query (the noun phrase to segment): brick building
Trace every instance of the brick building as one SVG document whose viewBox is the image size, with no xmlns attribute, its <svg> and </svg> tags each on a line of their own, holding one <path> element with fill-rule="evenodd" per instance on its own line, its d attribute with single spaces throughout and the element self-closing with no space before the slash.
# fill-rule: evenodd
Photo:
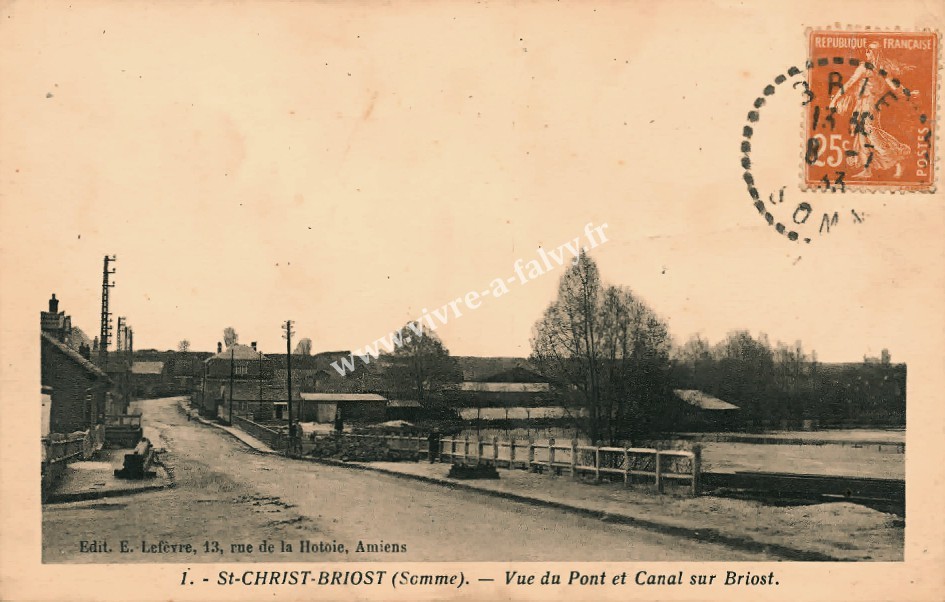
<svg viewBox="0 0 945 602">
<path fill-rule="evenodd" d="M 200 394 L 201 401 L 200 408 L 201 413 L 207 416 L 228 417 L 231 402 L 234 414 L 246 416 L 250 415 L 258 419 L 266 419 L 278 413 L 281 408 L 280 402 L 287 405 L 287 394 L 284 388 L 273 385 L 273 361 L 257 350 L 255 343 L 249 346 L 236 344 L 225 350 L 218 342 L 218 353 L 204 360 L 204 374 Z"/>
<path fill-rule="evenodd" d="M 73 328 L 71 318 L 59 309 L 59 301 L 54 293 L 48 301 L 48 311 L 42 311 L 40 316 L 41 338 L 41 382 L 44 393 L 43 435 L 50 433 L 68 433 L 85 430 L 104 423 L 112 380 L 90 360 L 91 348 Z"/>
<path fill-rule="evenodd" d="M 44 331 L 41 335 L 41 384 L 49 393 L 49 433 L 68 433 L 85 430 L 105 422 L 106 398 L 111 382 L 107 375 L 90 361 L 74 350 Z"/>
</svg>

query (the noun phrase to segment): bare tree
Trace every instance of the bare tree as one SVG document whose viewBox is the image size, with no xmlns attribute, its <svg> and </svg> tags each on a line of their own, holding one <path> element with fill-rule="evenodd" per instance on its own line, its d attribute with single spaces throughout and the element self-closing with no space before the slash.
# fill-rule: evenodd
<svg viewBox="0 0 945 602">
<path fill-rule="evenodd" d="M 717 386 L 712 393 L 741 407 L 743 420 L 756 427 L 777 418 L 778 407 L 772 401 L 777 398 L 774 371 L 774 353 L 766 334 L 760 332 L 756 339 L 746 330 L 736 330 L 729 333 L 726 338 L 715 346 L 713 353 L 716 360 Z"/>
<path fill-rule="evenodd" d="M 395 394 L 419 401 L 425 408 L 432 409 L 442 401 L 443 393 L 453 384 L 461 381 L 461 373 L 455 359 L 450 356 L 447 348 L 433 331 L 422 331 L 422 324 L 414 322 L 400 330 L 401 345 L 392 353 L 386 356 L 389 367 L 384 373 L 384 378 L 389 389 Z"/>
<path fill-rule="evenodd" d="M 227 349 L 234 345 L 238 344 L 238 335 L 233 327 L 226 327 L 224 330 L 224 343 Z"/>
<path fill-rule="evenodd" d="M 667 394 L 669 379 L 669 337 L 666 327 L 653 311 L 626 287 L 602 286 L 596 264 L 583 253 L 560 279 L 557 299 L 551 303 L 533 329 L 532 358 L 539 371 L 548 378 L 569 404 L 583 407 L 586 418 L 583 430 L 594 443 L 606 439 L 614 442 L 642 433 L 650 427 L 656 406 Z"/>
<path fill-rule="evenodd" d="M 714 371 L 711 345 L 700 334 L 694 334 L 681 347 L 673 348 L 673 358 L 680 371 L 679 381 L 683 388 L 700 389 L 711 389 L 709 382 Z"/>
<path fill-rule="evenodd" d="M 300 355 L 311 355 L 312 349 L 312 342 L 310 338 L 301 338 L 298 342 L 295 348 L 294 353 Z"/>
<path fill-rule="evenodd" d="M 601 434 L 600 422 L 599 349 L 598 309 L 603 301 L 598 266 L 583 252 L 562 276 L 559 284 L 557 297 L 546 309 L 542 317 L 533 327 L 532 346 L 532 358 L 541 373 L 549 378 L 564 396 L 586 410 L 588 422 L 586 432 L 593 442 L 599 442 Z"/>
<path fill-rule="evenodd" d="M 185 352 L 189 351 L 190 347 L 190 341 L 186 339 L 182 339 L 184 340 L 179 341 L 178 346 L 177 348 L 179 352 Z"/>
</svg>

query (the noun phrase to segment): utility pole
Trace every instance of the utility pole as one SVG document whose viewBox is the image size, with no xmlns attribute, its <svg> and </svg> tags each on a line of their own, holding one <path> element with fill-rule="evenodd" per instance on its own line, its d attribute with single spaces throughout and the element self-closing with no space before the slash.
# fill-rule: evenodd
<svg viewBox="0 0 945 602">
<path fill-rule="evenodd" d="M 287 405 L 288 409 L 288 423 L 290 438 L 291 438 L 293 432 L 292 411 L 292 395 L 291 372 L 291 338 L 293 333 L 292 328 L 292 320 L 287 320 L 283 327 L 284 331 L 285 331 L 283 336 L 287 342 L 287 381 L 288 401 Z"/>
<path fill-rule="evenodd" d="M 100 363 L 103 371 L 107 370 L 108 352 L 108 347 L 112 329 L 111 320 L 111 314 L 109 310 L 109 297 L 110 289 L 114 287 L 115 283 L 110 281 L 110 276 L 116 272 L 115 268 L 109 269 L 109 263 L 118 261 L 116 255 L 108 256 L 104 256 L 103 277 L 101 307 L 101 322 L 99 343 Z"/>
<path fill-rule="evenodd" d="M 234 374 L 234 350 L 235 344 L 231 349 L 230 375 L 229 384 L 229 422 L 231 426 L 232 424 L 233 398 Z"/>
<path fill-rule="evenodd" d="M 119 316 L 117 321 L 116 344 L 116 352 L 121 352 L 123 349 L 123 344 L 125 324 L 125 317 Z"/>
<path fill-rule="evenodd" d="M 124 327 L 125 327 L 125 340 L 124 347 L 126 352 L 128 372 L 127 378 L 129 379 L 128 390 L 126 396 L 126 400 L 129 401 L 134 391 L 134 376 L 131 369 L 134 363 L 133 354 L 133 346 L 132 341 L 133 331 L 129 326 L 126 319 Z M 124 414 L 128 412 L 128 409 L 126 406 L 123 410 Z"/>
</svg>

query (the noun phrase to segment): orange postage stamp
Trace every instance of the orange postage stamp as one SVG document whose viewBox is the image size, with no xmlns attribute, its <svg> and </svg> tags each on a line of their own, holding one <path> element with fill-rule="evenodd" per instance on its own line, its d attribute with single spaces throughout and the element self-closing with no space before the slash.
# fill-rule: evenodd
<svg viewBox="0 0 945 602">
<path fill-rule="evenodd" d="M 805 109 L 804 189 L 838 191 L 851 190 L 934 191 L 935 178 L 935 132 L 937 102 L 938 34 L 930 31 L 810 30 L 809 35 L 808 88 Z"/>
</svg>

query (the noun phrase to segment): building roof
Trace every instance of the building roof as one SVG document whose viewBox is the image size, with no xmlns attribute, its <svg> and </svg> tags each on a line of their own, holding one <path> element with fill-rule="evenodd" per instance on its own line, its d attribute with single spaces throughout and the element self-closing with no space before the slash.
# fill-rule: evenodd
<svg viewBox="0 0 945 602">
<path fill-rule="evenodd" d="M 301 393 L 301 399 L 308 401 L 337 402 L 382 402 L 386 403 L 387 399 L 381 395 L 368 393 Z"/>
<path fill-rule="evenodd" d="M 691 405 L 704 410 L 738 410 L 739 407 L 714 397 L 698 390 L 684 390 L 678 389 L 673 392 L 681 399 Z"/>
<path fill-rule="evenodd" d="M 421 403 L 416 400 L 391 400 L 388 402 L 388 406 L 394 408 L 417 408 L 421 407 Z"/>
<path fill-rule="evenodd" d="M 215 360 L 224 360 L 228 361 L 232 358 L 234 360 L 252 360 L 267 359 L 266 356 L 261 354 L 249 346 L 245 345 L 235 344 L 229 348 L 208 358 L 205 362 L 209 362 Z"/>
<path fill-rule="evenodd" d="M 550 392 L 550 387 L 549 383 L 535 382 L 464 382 L 461 385 L 461 391 L 486 392 L 496 392 L 507 393 L 512 392 L 527 393 Z"/>
<path fill-rule="evenodd" d="M 543 377 L 533 370 L 520 365 L 518 365 L 510 370 L 489 376 L 487 380 L 493 383 L 547 383 L 549 380 Z"/>
<path fill-rule="evenodd" d="M 163 362 L 145 361 L 137 361 L 132 363 L 131 372 L 134 374 L 143 374 L 158 375 L 162 373 L 164 366 Z"/>
<path fill-rule="evenodd" d="M 92 375 L 96 378 L 108 381 L 110 380 L 104 371 L 103 371 L 76 351 L 53 337 L 45 333 L 41 333 L 41 340 L 46 341 L 68 358 Z"/>
</svg>

